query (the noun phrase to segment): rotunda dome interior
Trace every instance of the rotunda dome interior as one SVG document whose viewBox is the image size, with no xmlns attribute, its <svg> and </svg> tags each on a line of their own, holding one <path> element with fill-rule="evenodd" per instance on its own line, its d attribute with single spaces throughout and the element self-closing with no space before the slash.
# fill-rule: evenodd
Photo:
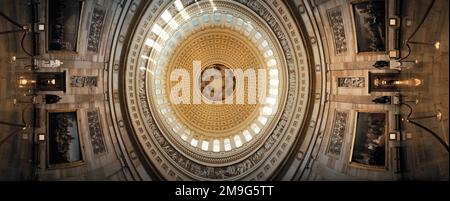
<svg viewBox="0 0 450 201">
<path fill-rule="evenodd" d="M 0 168 L 0 180 L 40 180 L 189 181 L 193 180 L 208 181 L 240 180 L 249 181 L 341 181 L 358 180 L 381 181 L 417 180 L 448 180 L 448 0 L 422 0 L 409 1 L 391 0 L 366 1 L 338 0 L 174 0 L 160 1 L 126 0 L 120 1 L 80 0 L 1 0 L 0 5 L 0 73 Z"/>
</svg>

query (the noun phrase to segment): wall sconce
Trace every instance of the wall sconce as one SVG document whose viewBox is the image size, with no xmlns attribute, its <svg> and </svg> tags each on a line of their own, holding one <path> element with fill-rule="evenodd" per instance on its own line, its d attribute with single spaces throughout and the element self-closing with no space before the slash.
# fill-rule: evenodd
<svg viewBox="0 0 450 201">
<path fill-rule="evenodd" d="M 47 84 L 51 85 L 49 84 L 54 85 L 56 84 L 56 80 L 54 79 L 49 79 L 48 81 L 47 79 Z"/>
<path fill-rule="evenodd" d="M 399 141 L 400 139 L 400 132 L 396 131 L 393 131 L 389 133 L 389 140 L 392 141 Z"/>
<path fill-rule="evenodd" d="M 395 27 L 399 25 L 398 21 L 400 21 L 396 18 L 389 18 L 389 26 L 394 26 Z"/>
<path fill-rule="evenodd" d="M 15 64 L 17 60 L 26 59 L 30 59 L 30 57 L 18 57 L 15 55 L 11 56 L 9 59 L 9 63 Z"/>
<path fill-rule="evenodd" d="M 437 41 L 433 43 L 422 42 L 412 41 L 406 41 L 410 44 L 423 45 L 427 45 L 434 46 L 435 49 L 439 50 L 440 48 L 440 41 Z"/>
<path fill-rule="evenodd" d="M 42 142 L 45 141 L 45 134 L 44 133 L 40 133 L 39 135 L 38 133 L 38 141 Z"/>
<path fill-rule="evenodd" d="M 435 118 L 439 121 L 442 121 L 442 117 L 443 115 L 441 111 L 439 110 L 437 110 L 435 114 L 426 116 L 414 117 L 409 118 L 409 120 L 415 120 L 422 119 Z"/>
<path fill-rule="evenodd" d="M 396 58 L 400 57 L 399 56 L 399 51 L 397 50 L 390 50 L 389 52 L 389 56 L 391 59 Z"/>
<path fill-rule="evenodd" d="M 37 81 L 30 79 L 25 78 L 21 76 L 20 76 L 18 80 L 18 82 L 19 88 L 23 88 L 29 85 L 37 83 L 35 82 Z"/>
<path fill-rule="evenodd" d="M 436 49 L 440 49 L 440 43 L 438 40 L 434 45 L 434 46 Z"/>
<path fill-rule="evenodd" d="M 413 79 L 403 80 L 398 80 L 394 81 L 394 85 L 401 85 L 405 86 L 414 87 L 421 86 L 423 83 L 423 81 L 419 79 L 415 78 L 411 78 Z"/>
<path fill-rule="evenodd" d="M 45 31 L 45 23 L 36 23 L 35 26 L 35 30 L 41 31 Z"/>
</svg>

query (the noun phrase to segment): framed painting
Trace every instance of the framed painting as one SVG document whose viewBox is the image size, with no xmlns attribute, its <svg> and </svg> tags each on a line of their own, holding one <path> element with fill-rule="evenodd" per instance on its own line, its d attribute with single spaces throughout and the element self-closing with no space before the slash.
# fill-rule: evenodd
<svg viewBox="0 0 450 201">
<path fill-rule="evenodd" d="M 79 132 L 79 128 L 78 115 L 76 110 L 66 111 L 47 111 L 47 131 L 48 135 L 47 152 L 47 163 L 49 168 L 58 168 L 79 165 L 84 163 L 83 160 L 82 141 Z"/>
<path fill-rule="evenodd" d="M 350 165 L 355 166 L 367 168 L 382 169 L 387 169 L 387 143 L 388 113 L 384 111 L 378 112 L 379 111 L 372 112 L 374 111 L 357 111 L 352 145 L 350 157 Z"/>
<path fill-rule="evenodd" d="M 386 24 L 387 14 L 386 10 L 387 5 L 385 0 L 359 0 L 351 2 L 351 8 L 353 15 L 353 22 L 355 30 L 356 45 L 357 53 L 369 52 L 376 53 L 387 53 L 387 28 Z"/>
<path fill-rule="evenodd" d="M 78 50 L 79 29 L 82 12 L 83 4 L 83 0 L 48 0 L 47 3 L 48 23 L 47 42 L 47 51 L 56 51 L 77 52 Z"/>
</svg>

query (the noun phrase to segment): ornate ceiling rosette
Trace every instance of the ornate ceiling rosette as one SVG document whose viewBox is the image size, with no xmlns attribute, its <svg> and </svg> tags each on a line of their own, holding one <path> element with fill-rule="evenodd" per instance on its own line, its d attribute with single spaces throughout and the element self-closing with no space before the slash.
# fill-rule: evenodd
<svg viewBox="0 0 450 201">
<path fill-rule="evenodd" d="M 305 46 L 295 22 L 284 4 L 279 1 L 231 1 L 227 0 L 201 1 L 177 1 L 152 1 L 143 11 L 131 36 L 123 73 L 123 92 L 127 117 L 133 134 L 149 160 L 162 177 L 169 180 L 264 180 L 270 178 L 292 148 L 304 122 L 310 93 L 310 78 Z M 198 92 L 193 89 L 195 75 L 194 61 L 200 61 L 201 73 L 211 68 L 226 70 L 252 70 L 256 72 L 267 72 L 259 75 L 255 83 L 244 82 L 243 90 L 246 95 L 249 90 L 256 89 L 263 102 L 238 104 L 194 104 L 190 99 L 188 104 L 175 104 L 170 100 L 171 90 L 178 84 L 171 79 L 171 72 L 177 69 L 183 69 L 189 72 L 191 82 L 185 86 L 191 98 Z M 233 80 L 232 93 L 217 97 L 212 101 L 221 101 L 237 93 L 235 80 Z M 258 83 L 266 83 L 263 91 Z"/>
</svg>

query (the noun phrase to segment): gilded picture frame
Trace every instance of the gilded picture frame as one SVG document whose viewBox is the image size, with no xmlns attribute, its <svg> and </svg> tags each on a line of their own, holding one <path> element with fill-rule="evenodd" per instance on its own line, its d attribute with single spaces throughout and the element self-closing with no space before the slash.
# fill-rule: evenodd
<svg viewBox="0 0 450 201">
<path fill-rule="evenodd" d="M 349 164 L 355 167 L 371 169 L 384 170 L 388 169 L 388 129 L 388 111 L 378 111 L 358 110 L 355 114 L 355 121 L 352 139 L 352 143 L 349 160 Z"/>
<path fill-rule="evenodd" d="M 46 145 L 46 164 L 48 169 L 53 169 L 66 168 L 78 166 L 85 164 L 84 155 L 85 157 L 84 146 L 84 142 L 81 134 L 80 133 L 80 125 L 81 121 L 79 118 L 81 113 L 77 110 L 71 110 L 57 109 L 55 110 L 47 110 L 46 117 L 47 122 Z"/>
<path fill-rule="evenodd" d="M 355 40 L 355 49 L 357 54 L 387 54 L 389 49 L 388 30 L 388 26 L 385 24 L 388 20 L 388 5 L 387 0 L 357 0 L 350 2 L 350 10 L 352 18 L 353 32 Z M 381 18 L 380 13 L 384 14 Z"/>
<path fill-rule="evenodd" d="M 51 19 L 50 14 L 50 10 L 51 0 L 47 0 L 46 3 L 46 15 L 47 17 L 46 22 L 47 24 L 45 38 L 45 51 L 46 53 L 67 54 L 76 54 L 79 52 L 80 48 L 80 40 L 81 26 L 84 14 L 84 0 L 73 0 L 79 2 L 80 10 L 80 11 L 77 24 L 75 26 L 77 30 L 75 31 L 76 35 L 75 40 L 77 40 L 70 45 L 75 45 L 75 48 L 72 48 L 72 50 L 61 49 L 61 50 L 50 48 L 50 44 L 52 40 L 51 35 L 53 34 L 49 33 L 53 30 L 54 23 Z"/>
</svg>

